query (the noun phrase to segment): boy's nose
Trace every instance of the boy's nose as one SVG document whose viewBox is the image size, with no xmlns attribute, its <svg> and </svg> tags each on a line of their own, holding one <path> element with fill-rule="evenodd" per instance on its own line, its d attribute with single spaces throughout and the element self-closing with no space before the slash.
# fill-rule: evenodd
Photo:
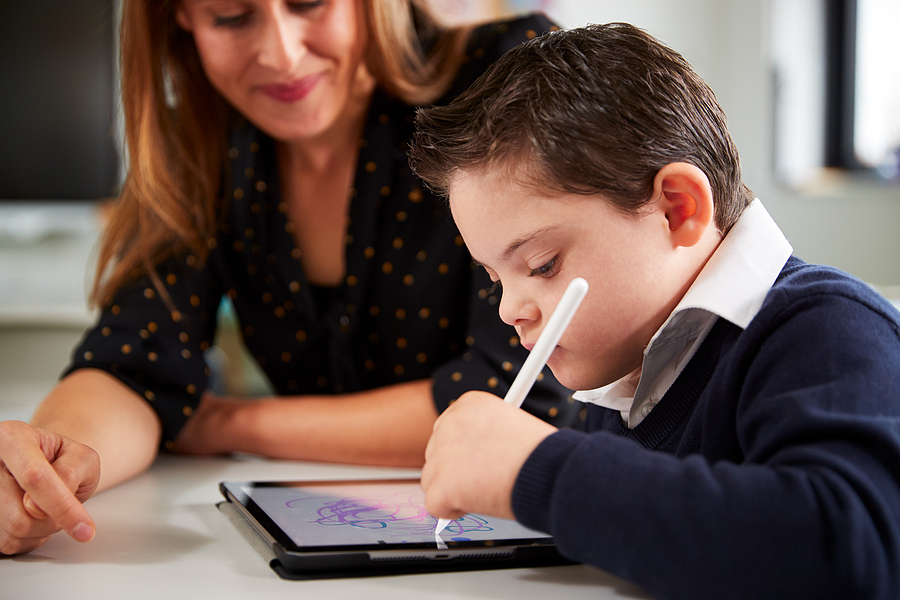
<svg viewBox="0 0 900 600">
<path fill-rule="evenodd" d="M 539 318 L 540 312 L 535 302 L 525 297 L 516 294 L 510 289 L 504 288 L 502 292 L 499 309 L 499 316 L 506 323 L 514 327 L 518 326 L 520 327 Z"/>
</svg>

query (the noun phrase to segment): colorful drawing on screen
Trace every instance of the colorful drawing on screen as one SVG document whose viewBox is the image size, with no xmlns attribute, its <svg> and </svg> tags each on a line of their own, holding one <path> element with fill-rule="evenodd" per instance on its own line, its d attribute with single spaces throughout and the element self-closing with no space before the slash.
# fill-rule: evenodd
<svg viewBox="0 0 900 600">
<path fill-rule="evenodd" d="M 384 531 L 385 535 L 406 536 L 433 536 L 436 519 L 426 512 L 420 498 L 401 492 L 392 495 L 379 497 L 365 496 L 353 496 L 336 499 L 330 497 L 314 512 L 318 517 L 308 522 L 330 527 L 348 527 Z M 466 515 L 460 519 L 451 522 L 445 531 L 457 535 L 494 530 L 485 518 L 473 515 Z M 302 498 L 289 501 L 285 504 L 292 509 L 308 508 L 311 501 L 321 502 L 323 497 L 316 498 Z"/>
</svg>

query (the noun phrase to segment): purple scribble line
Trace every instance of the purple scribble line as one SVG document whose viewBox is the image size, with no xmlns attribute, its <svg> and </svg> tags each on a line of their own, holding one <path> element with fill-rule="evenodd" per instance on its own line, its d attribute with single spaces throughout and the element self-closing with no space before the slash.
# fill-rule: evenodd
<svg viewBox="0 0 900 600">
<path fill-rule="evenodd" d="M 349 497 L 327 502 L 316 511 L 318 518 L 309 522 L 327 526 L 348 526 L 369 529 L 390 529 L 393 534 L 404 536 L 413 535 L 432 536 L 436 521 L 411 495 L 389 498 Z M 486 519 L 469 514 L 458 520 L 453 521 L 447 526 L 447 531 L 457 534 L 492 531 Z M 286 502 L 287 507 L 294 509 L 296 504 L 306 503 L 310 498 L 302 498 Z"/>
</svg>

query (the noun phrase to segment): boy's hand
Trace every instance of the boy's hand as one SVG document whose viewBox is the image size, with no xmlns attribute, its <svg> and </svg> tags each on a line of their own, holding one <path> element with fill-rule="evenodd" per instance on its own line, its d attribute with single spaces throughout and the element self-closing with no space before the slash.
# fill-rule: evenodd
<svg viewBox="0 0 900 600">
<path fill-rule="evenodd" d="M 82 505 L 97 489 L 100 476 L 99 457 L 93 449 L 56 433 L 36 428 L 19 421 L 0 421 L 0 554 L 17 554 L 31 551 L 45 543 L 52 534 L 62 529 L 76 541 L 87 542 L 94 536 L 94 523 Z"/>
<path fill-rule="evenodd" d="M 425 494 L 425 508 L 434 517 L 457 518 L 469 512 L 514 519 L 511 503 L 512 490 L 519 471 L 528 457 L 544 438 L 556 431 L 555 427 L 486 392 L 474 391 L 463 395 L 444 412 L 435 424 L 433 433 L 426 450 L 426 462 L 422 471 L 421 483 Z"/>
</svg>

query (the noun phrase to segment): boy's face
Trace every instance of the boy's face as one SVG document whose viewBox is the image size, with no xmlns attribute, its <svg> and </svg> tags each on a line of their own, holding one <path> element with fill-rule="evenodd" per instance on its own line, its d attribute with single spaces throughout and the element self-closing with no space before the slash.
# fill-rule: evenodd
<svg viewBox="0 0 900 600">
<path fill-rule="evenodd" d="M 675 265 L 679 250 L 672 247 L 665 216 L 651 205 L 645 215 L 626 215 L 598 196 L 558 195 L 516 182 L 490 170 L 465 171 L 455 178 L 449 189 L 451 211 L 473 258 L 484 266 L 492 280 L 501 282 L 502 292 L 499 314 L 503 321 L 515 327 L 523 345 L 530 351 L 569 283 L 577 275 L 587 280 L 591 288 L 548 362 L 556 378 L 569 389 L 592 389 L 610 383 L 640 367 L 644 348 L 687 289 L 683 270 Z"/>
</svg>

